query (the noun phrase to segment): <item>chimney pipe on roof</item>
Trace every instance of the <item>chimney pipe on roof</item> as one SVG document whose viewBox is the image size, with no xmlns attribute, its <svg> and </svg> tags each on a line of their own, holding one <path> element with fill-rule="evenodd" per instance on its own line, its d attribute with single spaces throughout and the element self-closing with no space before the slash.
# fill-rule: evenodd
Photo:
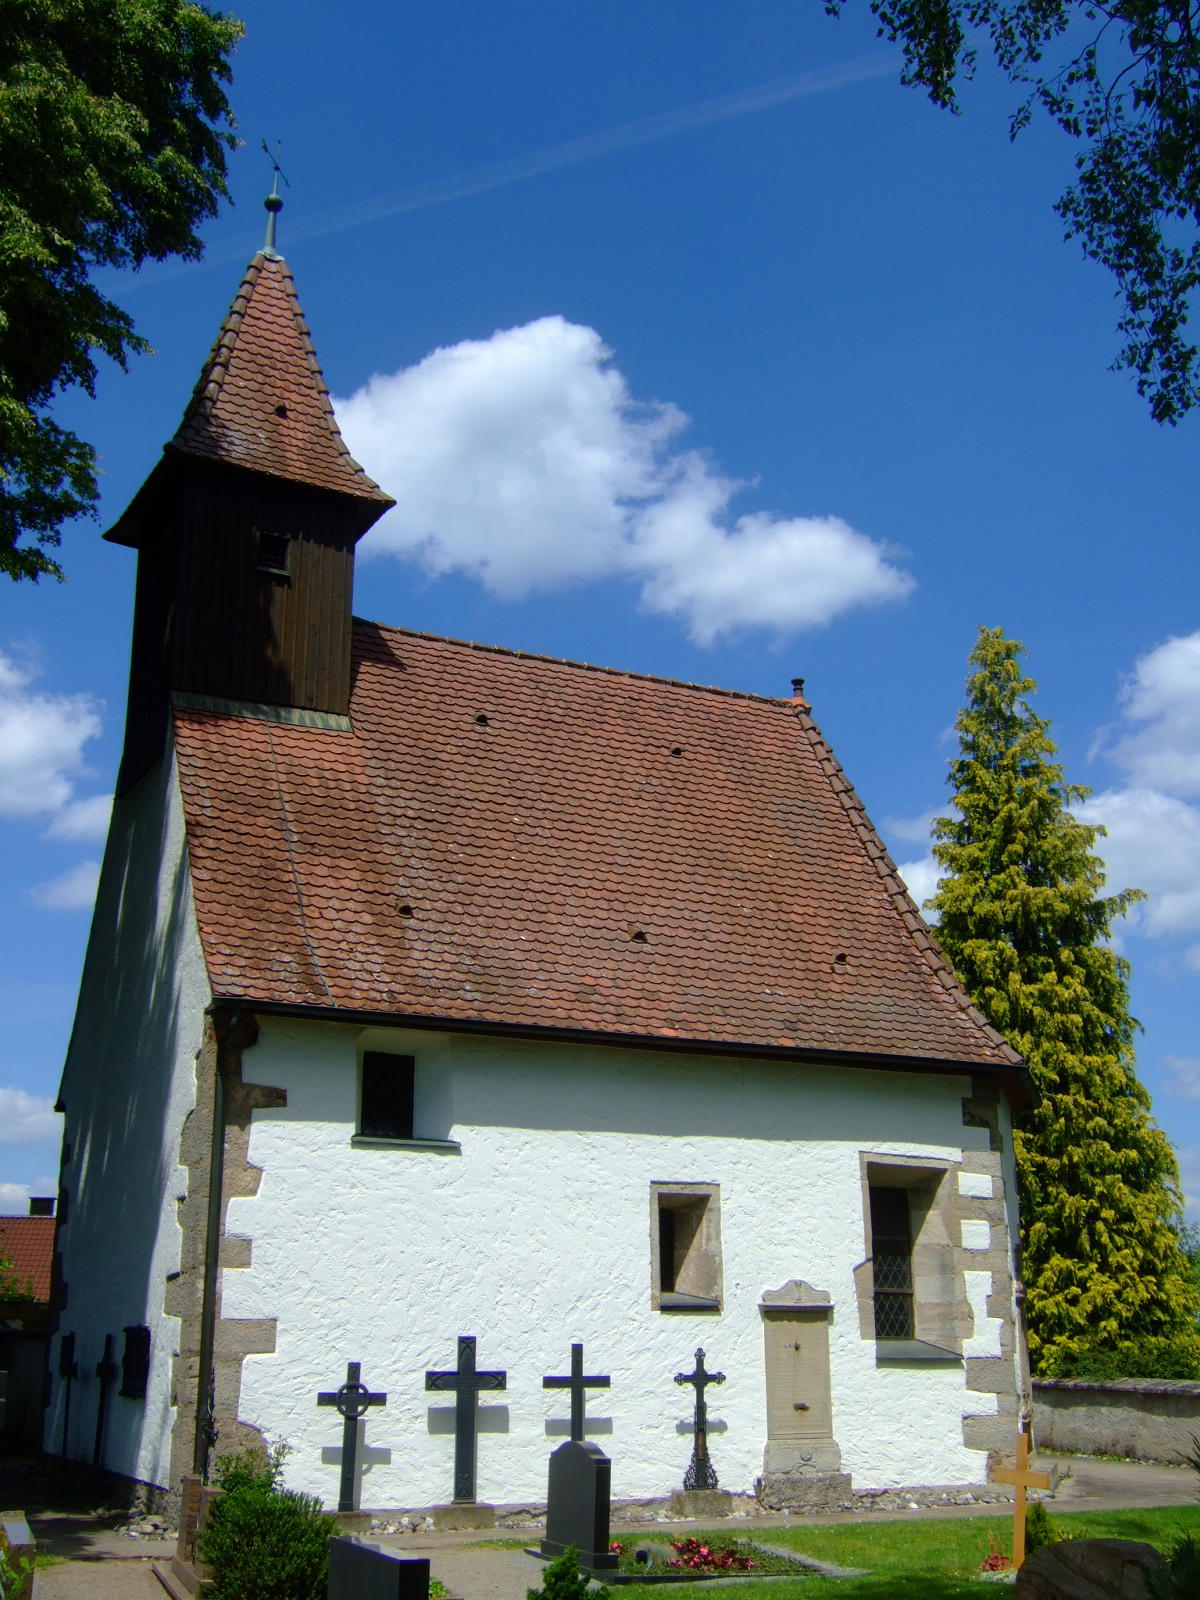
<svg viewBox="0 0 1200 1600">
<path fill-rule="evenodd" d="M 30 1196 L 29 1203 L 29 1216 L 34 1217 L 53 1217 L 55 1213 L 56 1201 L 55 1197 L 40 1197 Z"/>
</svg>

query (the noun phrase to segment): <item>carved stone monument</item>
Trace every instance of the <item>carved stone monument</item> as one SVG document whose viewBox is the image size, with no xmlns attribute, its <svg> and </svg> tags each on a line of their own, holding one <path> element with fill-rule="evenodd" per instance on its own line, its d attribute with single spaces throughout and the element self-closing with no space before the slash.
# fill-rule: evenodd
<svg viewBox="0 0 1200 1600">
<path fill-rule="evenodd" d="M 353 1537 L 343 1537 L 331 1539 L 327 1600 L 429 1600 L 429 1559 L 407 1557 L 394 1550 Z"/>
<path fill-rule="evenodd" d="M 550 1458 L 546 1528 L 546 1536 L 541 1542 L 540 1553 L 547 1558 L 558 1557 L 570 1545 L 578 1549 L 581 1570 L 592 1575 L 610 1573 L 617 1567 L 617 1557 L 609 1552 L 611 1460 L 591 1441 L 569 1440 L 554 1451 Z"/>
<path fill-rule="evenodd" d="M 828 1331 L 833 1309 L 829 1293 L 797 1278 L 761 1296 L 760 1307 L 764 1329 L 768 1429 L 763 1475 L 758 1484 L 759 1498 L 769 1510 L 836 1508 L 851 1495 L 851 1480 L 841 1472 L 841 1455 L 833 1430 Z"/>
</svg>

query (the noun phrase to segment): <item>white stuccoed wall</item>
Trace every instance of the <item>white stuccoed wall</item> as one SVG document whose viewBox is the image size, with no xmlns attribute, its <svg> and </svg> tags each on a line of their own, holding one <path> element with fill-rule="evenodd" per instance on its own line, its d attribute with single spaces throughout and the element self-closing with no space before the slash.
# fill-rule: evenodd
<svg viewBox="0 0 1200 1600">
<path fill-rule="evenodd" d="M 210 992 L 199 942 L 186 864 L 182 809 L 170 754 L 115 804 L 64 1078 L 67 1213 L 59 1234 L 67 1293 L 60 1331 L 75 1332 L 80 1377 L 72 1385 L 68 1455 L 91 1461 L 100 1389 L 94 1372 L 108 1332 L 114 1335 L 114 1355 L 119 1367 L 125 1326 L 145 1324 L 151 1328 L 151 1374 L 146 1401 L 122 1398 L 119 1376 L 110 1389 L 104 1465 L 114 1472 L 166 1486 L 174 1411 L 170 1394 L 172 1357 L 178 1346 L 178 1320 L 162 1314 L 165 1281 L 179 1266 L 177 1199 L 186 1193 L 188 1174 L 178 1163 L 181 1129 L 196 1095 L 194 1063 Z M 43 1438 L 45 1449 L 58 1453 L 62 1437 L 62 1388 L 57 1379 L 58 1339 L 50 1356 L 54 1385 Z"/>
<path fill-rule="evenodd" d="M 370 1467 L 362 1504 L 381 1507 L 437 1503 L 452 1497 L 452 1451 L 447 1396 L 424 1392 L 424 1370 L 453 1368 L 457 1334 L 477 1334 L 479 1366 L 508 1370 L 508 1392 L 482 1397 L 493 1427 L 480 1438 L 478 1497 L 499 1502 L 545 1497 L 548 1419 L 566 1417 L 565 1397 L 541 1388 L 542 1375 L 567 1372 L 571 1341 L 584 1341 L 586 1370 L 611 1373 L 612 1389 L 589 1395 L 589 1417 L 611 1421 L 592 1435 L 612 1457 L 615 1496 L 659 1495 L 680 1484 L 691 1446 L 677 1426 L 690 1419 L 692 1391 L 673 1384 L 700 1344 L 728 1382 L 710 1391 L 711 1453 L 724 1487 L 749 1490 L 762 1470 L 766 1428 L 760 1295 L 798 1277 L 830 1292 L 834 1431 L 856 1487 L 962 1483 L 985 1478 L 984 1455 L 963 1446 L 961 1416 L 994 1409 L 994 1398 L 965 1392 L 962 1364 L 876 1367 L 874 1344 L 861 1339 L 851 1272 L 864 1255 L 860 1151 L 957 1159 L 963 1149 L 987 1149 L 987 1131 L 962 1125 L 964 1079 L 389 1031 L 263 1019 L 260 1042 L 244 1056 L 245 1079 L 287 1089 L 287 1108 L 254 1113 L 249 1156 L 265 1173 L 257 1196 L 230 1203 L 228 1227 L 253 1239 L 252 1266 L 223 1273 L 224 1317 L 278 1317 L 277 1352 L 244 1362 L 241 1417 L 293 1446 L 288 1483 L 336 1501 L 341 1419 L 316 1405 L 317 1390 L 336 1388 L 352 1358 L 389 1405 L 368 1415 L 367 1444 L 392 1456 Z M 650 1309 L 650 1181 L 719 1183 L 724 1287 L 722 1314 L 664 1313 Z M 353 1147 L 358 1052 L 383 1048 L 418 1057 L 418 1134 L 461 1140 L 461 1154 Z M 967 1354 L 998 1354 L 997 1324 L 986 1316 L 987 1272 L 966 1279 L 977 1327 Z"/>
</svg>

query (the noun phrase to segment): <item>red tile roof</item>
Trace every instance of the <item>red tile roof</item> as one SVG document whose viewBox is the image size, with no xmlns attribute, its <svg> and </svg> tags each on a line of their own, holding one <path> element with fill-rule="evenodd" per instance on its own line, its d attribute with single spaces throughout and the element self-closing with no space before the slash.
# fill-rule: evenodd
<svg viewBox="0 0 1200 1600">
<path fill-rule="evenodd" d="M 1010 1067 L 1019 1059 L 967 1002 L 904 890 L 863 809 L 804 706 L 487 648 L 356 622 L 352 734 L 184 710 L 174 718 L 199 927 L 214 994 L 254 1001 L 525 1028 Z"/>
<path fill-rule="evenodd" d="M 252 259 L 169 449 L 220 461 L 388 506 L 394 503 L 352 458 L 340 434 L 290 271 L 282 259 L 261 252 Z"/>
<path fill-rule="evenodd" d="M 39 1302 L 49 1302 L 51 1287 L 51 1272 L 57 1219 L 53 1217 L 0 1216 L 0 1255 L 11 1260 L 19 1280 L 31 1280 L 34 1295 Z"/>
</svg>

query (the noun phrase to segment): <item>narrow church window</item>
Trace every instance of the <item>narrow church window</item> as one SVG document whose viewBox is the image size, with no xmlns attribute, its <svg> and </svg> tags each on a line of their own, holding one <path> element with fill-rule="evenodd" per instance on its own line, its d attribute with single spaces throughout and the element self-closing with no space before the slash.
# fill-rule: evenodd
<svg viewBox="0 0 1200 1600">
<path fill-rule="evenodd" d="M 911 1340 L 915 1333 L 913 1302 L 912 1239 L 909 1190 L 899 1187 L 879 1187 L 872 1185 L 870 1189 L 870 1206 L 872 1241 L 872 1263 L 876 1338 L 880 1340 Z"/>
<path fill-rule="evenodd" d="M 413 1057 L 366 1051 L 362 1059 L 360 1084 L 359 1133 L 365 1136 L 406 1140 L 414 1139 L 414 1103 L 415 1063 Z"/>
<path fill-rule="evenodd" d="M 719 1237 L 719 1187 L 713 1184 L 651 1184 L 652 1214 L 652 1304 L 659 1310 L 719 1310 L 721 1303 L 721 1263 Z"/>
<path fill-rule="evenodd" d="M 150 1361 L 151 1331 L 146 1325 L 129 1326 L 124 1329 L 124 1347 L 122 1361 L 122 1381 L 119 1393 L 125 1398 L 144 1400 L 147 1393 Z"/>
</svg>

